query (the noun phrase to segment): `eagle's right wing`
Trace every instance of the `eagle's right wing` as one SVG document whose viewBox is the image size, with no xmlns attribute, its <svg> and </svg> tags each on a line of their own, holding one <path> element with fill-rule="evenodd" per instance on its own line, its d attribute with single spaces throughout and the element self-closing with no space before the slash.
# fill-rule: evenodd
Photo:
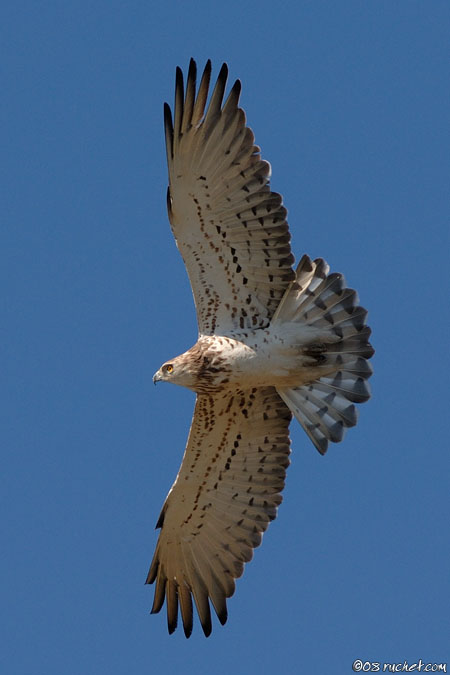
<svg viewBox="0 0 450 675">
<path fill-rule="evenodd" d="M 291 413 L 273 387 L 198 396 L 187 446 L 179 473 L 167 497 L 157 524 L 161 531 L 146 583 L 157 581 L 152 612 L 158 612 L 166 600 L 169 632 L 173 632 L 177 625 L 179 604 L 186 636 L 191 635 L 193 619 L 193 597 L 205 636 L 211 633 L 210 600 L 222 625 L 227 619 L 226 599 L 235 591 L 235 579 L 241 576 L 245 562 L 251 560 L 254 547 L 258 546 L 270 521 L 275 518 L 283 489 L 286 469 L 289 463 L 290 443 L 288 430 Z"/>
</svg>

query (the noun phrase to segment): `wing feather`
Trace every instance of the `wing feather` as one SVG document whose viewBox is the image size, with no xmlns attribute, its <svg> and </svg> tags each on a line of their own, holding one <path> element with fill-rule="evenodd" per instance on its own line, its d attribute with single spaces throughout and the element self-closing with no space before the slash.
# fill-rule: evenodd
<svg viewBox="0 0 450 675">
<path fill-rule="evenodd" d="M 178 143 L 181 138 L 181 129 L 183 120 L 184 106 L 184 89 L 183 74 L 180 68 L 178 66 L 176 69 L 175 103 L 174 110 L 173 134 L 174 142 L 173 152 L 176 153 Z"/>
<path fill-rule="evenodd" d="M 196 82 L 197 70 L 195 61 L 191 59 L 189 67 L 186 89 L 186 94 L 184 103 L 182 124 L 181 129 L 181 134 L 185 134 L 191 126 L 193 113 L 194 109 L 196 88 Z"/>
<path fill-rule="evenodd" d="M 202 627 L 207 636 L 211 631 L 210 600 L 222 624 L 227 618 L 226 599 L 235 592 L 235 579 L 241 576 L 245 563 L 251 560 L 254 548 L 260 544 L 263 533 L 276 516 L 289 460 L 290 446 L 288 431 L 291 414 L 273 387 L 198 396 L 188 442 L 179 473 L 165 502 L 159 522 L 161 531 L 146 583 L 156 582 L 152 612 L 159 612 L 166 598 L 169 632 L 176 630 L 179 607 L 186 636 L 192 632 L 192 595 L 194 600 Z"/>
<path fill-rule="evenodd" d="M 212 68 L 210 59 L 208 60 L 204 69 L 198 91 L 197 98 L 195 101 L 192 119 L 192 124 L 195 128 L 201 121 L 203 116 L 207 98 Z"/>
<path fill-rule="evenodd" d="M 152 614 L 157 613 L 160 611 L 164 603 L 166 590 L 165 591 L 166 578 L 159 567 L 160 571 L 156 578 L 156 582 L 154 598 L 153 605 L 151 611 Z"/>
<path fill-rule="evenodd" d="M 164 120 L 165 132 L 166 152 L 168 165 L 172 161 L 173 153 L 173 136 L 174 138 L 173 130 L 173 126 L 172 115 L 170 107 L 166 102 L 164 105 Z"/>
<path fill-rule="evenodd" d="M 185 89 L 181 70 L 177 68 L 173 122 L 169 106 L 165 105 L 165 124 L 169 179 L 169 217 L 174 235 L 188 272 L 196 306 L 199 331 L 204 334 L 225 333 L 237 329 L 267 326 L 293 275 L 289 232 L 281 196 L 269 189 L 270 165 L 262 159 L 252 131 L 246 125 L 244 112 L 238 107 L 241 85 L 236 81 L 224 103 L 228 71 L 225 63 L 220 70 L 209 104 L 206 109 L 211 72 L 211 62 L 207 63 L 196 95 L 196 63 L 191 59 Z"/>
<path fill-rule="evenodd" d="M 204 121 L 205 129 L 206 129 L 216 123 L 216 118 L 220 116 L 221 110 L 226 84 L 228 77 L 228 68 L 226 63 L 223 63 L 213 91 L 207 113 Z"/>
</svg>

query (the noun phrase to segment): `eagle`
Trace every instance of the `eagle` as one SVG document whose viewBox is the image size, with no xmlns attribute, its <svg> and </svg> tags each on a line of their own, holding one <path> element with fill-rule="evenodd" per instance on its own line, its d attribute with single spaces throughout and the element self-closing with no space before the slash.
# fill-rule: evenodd
<svg viewBox="0 0 450 675">
<path fill-rule="evenodd" d="M 369 400 L 370 357 L 375 353 L 369 342 L 371 330 L 366 324 L 367 311 L 360 305 L 356 291 L 347 287 L 343 274 L 331 272 L 325 260 L 303 256 L 294 271 L 286 209 L 281 196 L 268 186 L 272 167 L 263 159 L 239 102 L 241 83 L 237 79 L 224 102 L 229 67 L 223 63 L 207 106 L 212 64 L 207 61 L 197 90 L 197 64 L 191 59 L 185 87 L 181 69 L 177 67 L 173 118 L 169 104 L 164 105 L 165 136 L 169 178 L 167 205 L 171 228 L 188 273 L 195 302 L 199 335 L 196 344 L 184 353 L 165 362 L 154 375 L 153 382 L 166 381 L 186 387 L 196 392 L 195 410 L 180 470 L 169 492 L 156 525 L 161 530 L 146 582 L 156 584 L 151 613 L 158 613 L 166 601 L 169 634 L 176 629 L 180 612 L 186 638 L 192 634 L 194 603 L 205 637 L 212 631 L 211 605 L 222 625 L 227 621 L 227 599 L 234 594 L 235 580 L 241 576 L 269 524 L 277 515 L 290 455 L 289 424 L 294 415 L 320 454 L 326 453 L 329 442 L 341 442 L 347 428 L 357 424 L 357 404 Z"/>
</svg>

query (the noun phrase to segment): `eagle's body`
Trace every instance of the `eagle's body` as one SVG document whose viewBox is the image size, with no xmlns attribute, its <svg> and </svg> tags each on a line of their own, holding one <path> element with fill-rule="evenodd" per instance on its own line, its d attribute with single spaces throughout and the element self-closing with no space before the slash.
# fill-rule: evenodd
<svg viewBox="0 0 450 675">
<path fill-rule="evenodd" d="M 196 65 L 191 61 L 185 91 L 181 71 L 177 69 L 174 118 L 166 104 L 165 121 L 169 173 L 168 212 L 174 236 L 187 268 L 197 310 L 199 339 L 187 352 L 161 365 L 153 381 L 167 380 L 191 389 L 198 394 L 192 424 L 180 471 L 166 499 L 156 527 L 162 528 L 147 580 L 156 583 L 152 612 L 158 612 L 166 599 L 169 633 L 176 628 L 180 606 L 185 636 L 192 634 L 194 600 L 205 635 L 211 634 L 210 601 L 223 624 L 227 617 L 226 598 L 233 594 L 236 582 L 271 519 L 276 516 L 290 453 L 289 424 L 294 414 L 320 453 L 325 454 L 329 441 L 341 441 L 347 428 L 357 424 L 356 404 L 368 400 L 370 393 L 367 381 L 372 372 L 368 360 L 372 355 L 365 309 L 360 306 L 356 291 L 347 288 L 342 274 L 330 273 L 327 263 L 304 256 L 294 272 L 286 213 L 280 195 L 269 190 L 270 165 L 262 159 L 238 103 L 241 84 L 237 80 L 223 105 L 227 68 L 223 65 L 206 111 L 211 66 L 209 61 L 196 92 Z"/>
<path fill-rule="evenodd" d="M 327 335 L 309 326 L 303 326 L 299 331 L 298 324 L 288 324 L 281 326 L 273 326 L 222 336 L 201 336 L 195 345 L 186 352 L 170 361 L 174 368 L 174 374 L 167 380 L 191 389 L 197 393 L 216 393 L 235 388 L 259 387 L 274 386 L 278 388 L 288 388 L 305 384 L 336 370 L 335 364 L 328 363 L 325 355 Z M 181 373 L 178 380 L 177 373 L 181 363 L 185 363 L 190 367 Z M 155 382 L 165 378 L 158 373 L 154 377 Z"/>
</svg>

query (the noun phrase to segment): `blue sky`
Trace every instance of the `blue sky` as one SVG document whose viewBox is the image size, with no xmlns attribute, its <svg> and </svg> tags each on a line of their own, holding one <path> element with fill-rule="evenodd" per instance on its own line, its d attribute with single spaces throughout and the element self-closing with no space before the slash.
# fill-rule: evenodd
<svg viewBox="0 0 450 675">
<path fill-rule="evenodd" d="M 0 557 L 2 641 L 0 667 L 7 675 L 108 675 L 152 673 L 350 673 L 353 660 L 385 662 L 449 662 L 449 485 L 448 394 L 449 134 L 448 42 L 450 7 L 447 1 L 227 2 L 8 2 L 0 10 L 2 90 L 1 122 L 2 320 L 2 470 L 1 474 L 2 552 Z M 164 204 L 167 178 L 162 122 L 162 101 L 172 101 L 175 66 L 186 68 L 192 55 L 201 66 L 211 57 L 216 75 L 223 60 L 243 83 L 242 104 L 264 155 L 272 164 L 272 187 L 285 196 L 295 255 L 322 256 L 356 288 L 369 312 L 375 349 L 372 401 L 362 407 L 359 425 L 321 458 L 298 425 L 292 424 L 292 459 L 282 506 L 229 603 L 229 622 L 206 641 L 197 623 L 188 642 L 181 631 L 167 636 L 165 615 L 148 616 L 154 589 L 143 586 L 157 536 L 153 527 L 182 457 L 193 408 L 194 394 L 171 386 L 152 387 L 151 376 L 163 361 L 187 349 L 196 339 L 196 322 L 188 280 L 169 228 Z"/>
</svg>

